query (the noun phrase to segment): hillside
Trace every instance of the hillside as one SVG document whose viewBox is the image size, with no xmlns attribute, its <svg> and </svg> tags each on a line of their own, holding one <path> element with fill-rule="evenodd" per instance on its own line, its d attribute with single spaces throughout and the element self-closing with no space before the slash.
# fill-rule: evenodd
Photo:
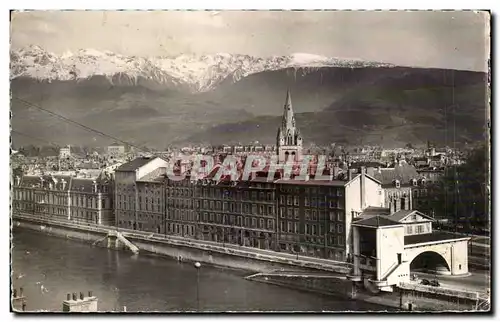
<svg viewBox="0 0 500 322">
<path fill-rule="evenodd" d="M 297 122 L 304 136 L 304 140 L 318 144 L 328 144 L 334 141 L 361 144 L 383 144 L 389 146 L 399 146 L 408 143 L 421 144 L 429 140 L 443 144 L 451 144 L 454 140 L 459 143 L 483 140 L 486 111 L 486 74 L 460 71 L 398 68 L 388 69 L 379 68 L 350 71 L 337 69 L 326 78 L 331 81 L 316 85 L 316 93 L 328 93 L 317 96 L 333 102 L 321 111 L 300 113 L 307 102 L 296 98 L 302 94 L 302 100 L 311 89 L 301 81 L 293 83 L 296 88 L 292 95 Z M 217 126 L 210 130 L 193 135 L 186 141 L 216 143 L 246 141 L 245 137 L 251 137 L 262 142 L 273 143 L 280 117 L 258 117 L 248 120 Z M 321 106 L 320 99 L 316 98 L 311 101 Z M 335 76 L 341 75 L 341 80 L 331 80 Z M 312 74 L 299 79 L 303 81 Z M 309 85 L 315 82 L 304 82 Z M 322 72 L 324 80 L 326 73 Z M 282 84 L 286 82 L 276 82 Z"/>
<path fill-rule="evenodd" d="M 291 89 L 293 106 L 297 116 L 297 123 L 303 133 L 306 143 L 328 144 L 332 142 L 369 143 L 392 145 L 411 143 L 417 144 L 431 140 L 442 143 L 451 142 L 454 134 L 457 141 L 461 142 L 481 140 L 485 123 L 486 75 L 482 73 L 433 69 L 365 67 L 355 68 L 325 67 L 303 67 L 259 72 L 237 80 L 227 79 L 210 91 L 194 93 L 178 88 L 166 88 L 148 79 L 139 77 L 134 83 L 123 82 L 112 85 L 105 76 L 95 76 L 77 81 L 69 80 L 41 81 L 26 77 L 14 78 L 11 83 L 12 94 L 101 131 L 134 143 L 162 148 L 169 144 L 251 142 L 256 140 L 267 143 L 274 143 L 287 88 Z M 15 130 L 61 144 L 110 144 L 112 140 L 104 139 L 56 119 L 41 112 L 27 109 L 16 100 L 12 100 L 12 126 Z M 18 144 L 37 143 L 14 135 L 14 142 Z"/>
</svg>

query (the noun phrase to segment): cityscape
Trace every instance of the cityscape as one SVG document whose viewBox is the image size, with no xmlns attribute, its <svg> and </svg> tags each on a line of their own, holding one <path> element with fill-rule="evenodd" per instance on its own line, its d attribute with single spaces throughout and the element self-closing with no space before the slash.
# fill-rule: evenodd
<svg viewBox="0 0 500 322">
<path fill-rule="evenodd" d="M 490 311 L 490 158 L 486 71 L 432 66 L 408 67 L 365 60 L 343 60 L 303 54 L 266 60 L 229 54 L 203 58 L 195 64 L 186 57 L 137 60 L 103 50 L 58 54 L 35 44 L 11 48 L 12 123 L 11 168 L 12 272 L 12 311 L 114 312 L 343 311 Z M 15 13 L 13 36 L 22 33 L 31 21 L 70 14 L 81 19 L 121 19 L 117 12 L 71 12 Z M 210 63 L 206 76 L 190 79 L 182 69 Z M 234 19 L 230 12 L 205 12 L 212 19 Z M 293 21 L 307 17 L 277 11 L 283 19 Z M 239 104 L 233 91 L 258 93 L 251 101 L 243 93 Z M 313 107 L 335 97 L 334 103 L 323 110 Z M 290 297 L 289 304 L 275 304 L 272 297 Z M 468 19 L 463 13 L 449 12 L 448 18 Z M 347 87 L 332 94 L 327 89 L 334 84 Z M 210 289 L 218 289 L 223 293 L 210 297 Z M 310 11 L 307 19 L 323 19 Z M 448 12 L 430 12 L 446 19 Z M 163 100 L 166 109 L 153 112 Z M 160 279 L 170 289 L 157 288 Z M 246 106 L 253 107 L 253 115 L 247 115 Z M 422 108 L 442 104 L 424 113 Z M 76 268 L 75 283 L 69 278 Z M 52 252 L 51 260 L 40 260 Z M 266 108 L 277 112 L 265 115 Z M 165 11 L 172 18 L 177 13 Z"/>
</svg>

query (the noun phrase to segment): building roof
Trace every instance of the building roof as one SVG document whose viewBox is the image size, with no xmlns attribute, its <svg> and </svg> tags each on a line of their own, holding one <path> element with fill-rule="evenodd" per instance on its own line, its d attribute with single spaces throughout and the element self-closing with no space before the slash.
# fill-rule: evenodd
<svg viewBox="0 0 500 322">
<path fill-rule="evenodd" d="M 346 182 L 347 181 L 335 180 L 309 180 L 287 179 L 280 179 L 275 181 L 275 183 L 280 184 L 304 185 L 313 186 L 345 186 Z"/>
<path fill-rule="evenodd" d="M 389 215 L 389 218 L 395 221 L 400 222 L 412 214 L 417 213 L 421 216 L 425 217 L 428 219 L 433 221 L 434 220 L 433 218 L 422 213 L 416 210 L 401 210 Z"/>
<path fill-rule="evenodd" d="M 377 216 L 382 215 L 382 216 L 386 216 L 390 214 L 390 210 L 389 208 L 381 207 L 376 207 L 370 206 L 365 209 L 364 209 L 362 213 L 358 218 L 365 219 L 366 219 Z"/>
<path fill-rule="evenodd" d="M 399 222 L 407 217 L 414 212 L 416 212 L 416 210 L 400 210 L 396 212 L 389 215 L 392 220 Z"/>
<path fill-rule="evenodd" d="M 118 167 L 115 171 L 133 172 L 134 171 L 145 165 L 154 159 L 153 157 L 139 157 Z"/>
<path fill-rule="evenodd" d="M 434 231 L 433 233 L 427 234 L 412 235 L 408 235 L 404 237 L 404 241 L 405 245 L 409 245 L 416 244 L 431 242 L 451 240 L 461 239 L 465 238 L 469 238 L 462 235 L 458 235 L 450 232 L 438 231 Z"/>
<path fill-rule="evenodd" d="M 90 193 L 93 193 L 93 184 L 95 180 L 94 179 L 84 178 L 73 178 L 71 185 L 71 191 L 78 191 Z"/>
<path fill-rule="evenodd" d="M 62 191 L 68 191 L 70 187 L 73 178 L 71 176 L 55 175 L 54 176 L 50 175 L 33 176 L 29 175 L 26 175 L 21 178 L 20 186 L 25 187 L 41 187 L 48 188 L 50 184 L 54 189 Z M 63 179 L 66 183 L 63 190 L 63 185 L 62 183 Z"/>
<path fill-rule="evenodd" d="M 377 228 L 377 227 L 396 226 L 401 225 L 401 224 L 388 218 L 385 216 L 376 215 L 376 216 L 370 218 L 358 220 L 353 222 L 352 224 L 355 225 L 372 227 Z"/>
<path fill-rule="evenodd" d="M 166 172 L 165 174 L 165 169 L 159 168 L 158 168 L 140 178 L 136 181 L 149 182 L 160 182 L 164 180 L 165 178 Z"/>
<path fill-rule="evenodd" d="M 386 165 L 380 162 L 374 161 L 359 161 L 351 164 L 351 168 L 358 168 L 362 167 L 371 168 L 384 168 Z"/>
<path fill-rule="evenodd" d="M 40 176 L 26 175 L 21 177 L 20 183 L 19 185 L 23 187 L 33 187 L 38 185 L 41 183 Z"/>
<path fill-rule="evenodd" d="M 379 180 L 383 186 L 393 185 L 395 180 L 399 180 L 401 185 L 407 185 L 411 184 L 411 179 L 417 179 L 419 176 L 414 166 L 405 164 L 406 165 L 397 165 L 393 168 L 381 168 L 380 171 L 375 171 L 373 175 L 375 179 Z"/>
</svg>

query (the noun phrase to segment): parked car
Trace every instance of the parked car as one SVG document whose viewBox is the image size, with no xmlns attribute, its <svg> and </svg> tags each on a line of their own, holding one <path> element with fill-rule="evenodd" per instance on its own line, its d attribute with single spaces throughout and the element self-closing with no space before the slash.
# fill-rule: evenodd
<svg viewBox="0 0 500 322">
<path fill-rule="evenodd" d="M 430 283 L 430 281 L 426 279 L 422 279 L 420 283 L 420 284 L 425 285 L 429 285 Z"/>
<path fill-rule="evenodd" d="M 430 283 L 431 286 L 438 287 L 440 286 L 440 284 L 438 280 L 431 280 Z"/>
</svg>

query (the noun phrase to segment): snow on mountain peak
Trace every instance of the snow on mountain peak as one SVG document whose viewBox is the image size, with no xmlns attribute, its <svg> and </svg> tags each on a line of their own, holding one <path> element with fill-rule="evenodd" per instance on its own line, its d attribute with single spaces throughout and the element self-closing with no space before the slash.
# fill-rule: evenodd
<svg viewBox="0 0 500 322">
<path fill-rule="evenodd" d="M 38 46 L 34 45 L 11 52 L 11 79 L 23 76 L 46 80 L 75 80 L 84 79 L 97 75 L 105 76 L 111 81 L 115 75 L 124 76 L 135 82 L 139 76 L 162 84 L 186 86 L 194 91 L 200 92 L 209 91 L 227 78 L 237 81 L 246 76 L 268 70 L 276 70 L 288 68 L 296 68 L 386 66 L 391 65 L 365 62 L 357 60 L 345 60 L 304 53 L 295 53 L 289 56 L 278 56 L 267 58 L 262 58 L 239 54 L 219 53 L 212 55 L 204 55 L 184 54 L 173 57 L 135 57 L 125 56 L 108 51 L 101 51 L 93 49 L 81 49 L 75 53 L 68 51 L 59 56 L 49 52 Z"/>
<path fill-rule="evenodd" d="M 291 55 L 290 56 L 292 63 L 297 64 L 302 64 L 315 63 L 328 61 L 328 58 L 323 56 L 313 54 L 303 53 L 295 53 Z"/>
</svg>

